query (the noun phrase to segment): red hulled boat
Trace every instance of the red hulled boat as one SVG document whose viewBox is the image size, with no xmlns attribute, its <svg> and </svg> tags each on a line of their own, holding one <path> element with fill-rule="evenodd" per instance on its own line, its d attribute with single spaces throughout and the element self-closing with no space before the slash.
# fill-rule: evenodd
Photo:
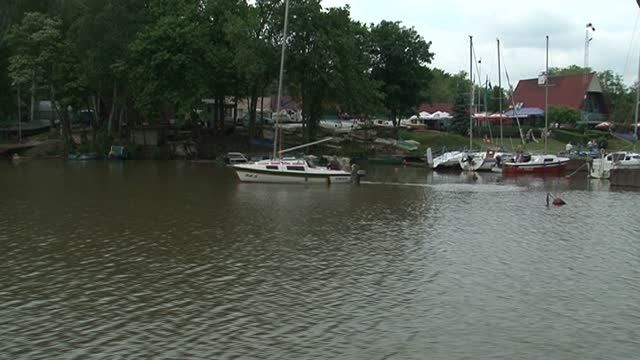
<svg viewBox="0 0 640 360">
<path fill-rule="evenodd" d="M 563 157 L 559 157 L 555 155 L 533 155 L 531 156 L 526 156 L 521 159 L 518 159 L 511 162 L 506 162 L 502 164 L 502 171 L 503 175 L 560 175 L 565 169 L 570 159 Z"/>
</svg>

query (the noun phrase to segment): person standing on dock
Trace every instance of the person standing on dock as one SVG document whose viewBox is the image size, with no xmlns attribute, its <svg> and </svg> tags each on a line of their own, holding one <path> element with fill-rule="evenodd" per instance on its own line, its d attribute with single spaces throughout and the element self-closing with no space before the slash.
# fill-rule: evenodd
<svg viewBox="0 0 640 360">
<path fill-rule="evenodd" d="M 573 146 L 571 142 L 568 142 L 565 147 L 565 150 L 566 154 L 570 154 L 573 149 Z"/>
</svg>

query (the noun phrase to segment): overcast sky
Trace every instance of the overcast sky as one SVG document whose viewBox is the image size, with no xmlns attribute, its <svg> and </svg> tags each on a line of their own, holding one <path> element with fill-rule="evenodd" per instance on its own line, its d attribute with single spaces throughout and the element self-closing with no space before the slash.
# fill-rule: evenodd
<svg viewBox="0 0 640 360">
<path fill-rule="evenodd" d="M 503 62 L 514 86 L 518 79 L 536 77 L 545 67 L 545 34 L 550 36 L 549 67 L 561 67 L 573 64 L 584 65 L 584 44 L 586 23 L 592 23 L 596 30 L 592 36 L 589 60 L 590 66 L 598 71 L 610 69 L 624 76 L 625 82 L 632 83 L 637 76 L 638 53 L 640 49 L 640 29 L 635 30 L 640 12 L 636 0 L 487 0 L 483 1 L 463 0 L 323 0 L 324 7 L 350 5 L 353 18 L 364 23 L 377 23 L 383 20 L 401 21 L 403 25 L 414 28 L 428 41 L 432 42 L 432 50 L 435 54 L 433 65 L 452 73 L 469 69 L 469 36 L 473 34 L 476 56 L 482 59 L 481 72 L 483 80 L 488 74 L 493 84 L 497 84 L 497 53 L 496 38 L 501 38 Z M 503 69 L 503 86 L 506 86 Z"/>
</svg>

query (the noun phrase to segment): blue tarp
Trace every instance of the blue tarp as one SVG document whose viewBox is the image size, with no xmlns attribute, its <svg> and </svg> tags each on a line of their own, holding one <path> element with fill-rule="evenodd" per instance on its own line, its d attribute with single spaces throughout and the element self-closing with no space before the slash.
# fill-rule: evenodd
<svg viewBox="0 0 640 360">
<path fill-rule="evenodd" d="M 544 116 L 544 110 L 539 108 L 533 107 L 526 107 L 516 110 L 511 110 L 504 112 L 505 116 L 515 118 L 516 116 L 519 117 L 540 116 Z"/>
</svg>

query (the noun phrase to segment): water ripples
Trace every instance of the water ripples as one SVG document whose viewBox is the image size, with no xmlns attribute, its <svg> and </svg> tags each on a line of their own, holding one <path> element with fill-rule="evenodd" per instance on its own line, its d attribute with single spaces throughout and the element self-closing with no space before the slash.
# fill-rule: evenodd
<svg viewBox="0 0 640 360">
<path fill-rule="evenodd" d="M 472 358 L 512 359 L 520 358 L 632 359 L 640 350 L 640 304 L 640 245 L 637 241 L 640 217 L 633 212 L 640 194 L 571 188 L 566 182 L 502 182 L 484 177 L 479 184 L 469 184 L 464 177 L 406 187 L 399 181 L 384 185 L 364 184 L 359 187 L 289 187 L 237 184 L 227 169 L 154 163 L 143 163 L 116 169 L 98 164 L 71 170 L 73 177 L 51 180 L 50 187 L 63 189 L 55 195 L 30 183 L 47 171 L 60 171 L 61 164 L 43 163 L 0 179 L 2 190 L 19 183 L 34 187 L 33 194 L 8 193 L 0 217 L 0 354 L 9 358 L 47 359 L 52 358 L 261 358 L 441 359 Z M 561 192 L 569 207 L 545 208 L 545 191 Z M 121 190 L 130 181 L 146 181 L 144 194 Z M 100 180 L 101 193 L 86 194 L 72 190 Z M 381 180 L 406 180 L 396 172 Z M 406 175 L 414 184 L 419 174 Z"/>
</svg>

